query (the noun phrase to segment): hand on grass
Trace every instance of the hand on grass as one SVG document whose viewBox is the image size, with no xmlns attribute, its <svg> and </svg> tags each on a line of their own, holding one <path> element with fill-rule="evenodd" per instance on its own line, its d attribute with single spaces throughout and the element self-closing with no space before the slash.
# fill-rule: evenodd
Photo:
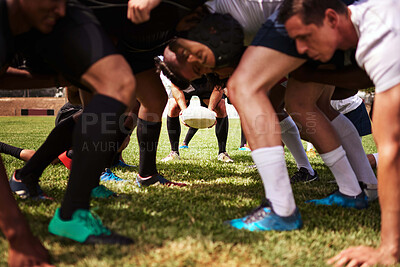
<svg viewBox="0 0 400 267">
<path fill-rule="evenodd" d="M 383 248 L 376 249 L 371 247 L 363 246 L 359 246 L 357 247 L 352 247 L 342 251 L 337 255 L 329 259 L 327 263 L 338 267 L 339 266 L 353 267 L 358 266 L 364 267 L 378 265 L 376 264 L 383 265 L 391 265 L 397 262 L 396 258 Z"/>
<path fill-rule="evenodd" d="M 35 237 L 30 234 L 23 236 L 22 240 L 15 240 L 12 242 L 10 244 L 8 255 L 8 263 L 10 267 L 30 266 L 41 267 L 54 267 L 54 265 L 49 264 L 50 260 L 50 256 L 48 252 L 36 237 Z"/>
</svg>

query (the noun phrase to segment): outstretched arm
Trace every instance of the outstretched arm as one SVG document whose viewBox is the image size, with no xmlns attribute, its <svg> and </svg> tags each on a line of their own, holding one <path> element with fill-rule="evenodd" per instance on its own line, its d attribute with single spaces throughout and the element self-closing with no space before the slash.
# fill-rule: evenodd
<svg viewBox="0 0 400 267">
<path fill-rule="evenodd" d="M 364 246 L 350 248 L 343 251 L 328 261 L 328 263 L 338 266 L 359 266 L 388 265 L 394 264 L 400 260 L 400 204 L 400 164 L 400 83 L 398 85 L 384 92 L 377 94 L 375 98 L 374 119 L 374 137 L 376 140 L 380 160 L 380 164 L 378 170 L 378 182 L 379 198 L 381 209 L 381 244 L 377 249 Z"/>
<path fill-rule="evenodd" d="M 34 74 L 31 73 L 25 70 L 18 69 L 9 67 L 6 73 L 0 76 L 0 88 L 5 89 L 24 89 L 29 88 L 33 89 L 54 87 L 63 86 L 69 85 L 69 83 L 59 75 Z"/>
</svg>

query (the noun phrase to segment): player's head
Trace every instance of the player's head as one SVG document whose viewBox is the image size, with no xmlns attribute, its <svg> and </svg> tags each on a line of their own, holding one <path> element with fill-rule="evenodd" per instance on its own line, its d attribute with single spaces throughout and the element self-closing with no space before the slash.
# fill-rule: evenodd
<svg viewBox="0 0 400 267">
<path fill-rule="evenodd" d="M 17 4 L 19 8 L 18 10 L 19 12 L 18 23 L 26 27 L 31 28 L 35 28 L 43 33 L 50 33 L 53 29 L 57 20 L 65 15 L 66 5 L 66 0 L 14 0 L 13 2 Z"/>
<path fill-rule="evenodd" d="M 338 46 L 338 31 L 341 19 L 348 16 L 348 10 L 346 5 L 340 0 L 285 0 L 282 4 L 278 19 L 282 23 L 284 23 L 290 37 L 295 39 L 297 49 L 300 54 L 307 54 L 311 59 L 318 60 L 325 62 L 331 58 Z"/>
<path fill-rule="evenodd" d="M 202 19 L 199 24 L 187 32 L 186 38 L 176 38 L 168 45 L 164 52 L 164 60 L 166 65 L 176 76 L 189 81 L 199 78 L 204 74 L 213 72 L 217 73 L 221 70 L 234 67 L 238 63 L 243 51 L 243 42 L 244 36 L 242 28 L 238 22 L 229 14 L 209 14 Z"/>
</svg>

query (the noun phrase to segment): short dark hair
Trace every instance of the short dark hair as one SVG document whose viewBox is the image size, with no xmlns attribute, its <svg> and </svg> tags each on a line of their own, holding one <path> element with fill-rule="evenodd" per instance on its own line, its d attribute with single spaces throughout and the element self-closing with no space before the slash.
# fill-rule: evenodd
<svg viewBox="0 0 400 267">
<path fill-rule="evenodd" d="M 338 0 L 284 0 L 280 8 L 278 16 L 278 22 L 283 24 L 294 15 L 299 15 L 302 21 L 306 25 L 311 24 L 316 24 L 317 26 L 321 26 L 323 22 L 325 15 L 325 11 L 329 8 L 335 10 L 339 14 L 347 14 L 347 7 L 342 1 Z"/>
</svg>

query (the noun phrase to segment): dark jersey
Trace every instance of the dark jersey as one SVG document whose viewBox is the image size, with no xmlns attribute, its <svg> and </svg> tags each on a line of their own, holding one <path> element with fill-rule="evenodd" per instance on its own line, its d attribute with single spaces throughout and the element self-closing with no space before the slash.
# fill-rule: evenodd
<svg viewBox="0 0 400 267">
<path fill-rule="evenodd" d="M 204 99 L 209 99 L 214 89 L 214 83 L 207 78 L 207 76 L 202 76 L 204 77 L 195 80 L 191 82 L 191 86 L 183 90 L 182 90 L 185 96 L 185 100 L 190 100 L 192 96 L 198 96 L 201 100 Z"/>
<path fill-rule="evenodd" d="M 80 76 L 94 63 L 105 56 L 119 52 L 126 58 L 135 73 L 154 68 L 153 57 L 161 54 L 168 40 L 173 36 L 176 25 L 183 16 L 205 1 L 203 0 L 181 1 L 184 7 L 180 7 L 163 2 L 152 11 L 150 21 L 142 24 L 136 25 L 127 19 L 127 0 L 68 0 L 66 16 L 58 21 L 52 33 L 39 38 L 26 54 L 33 61 L 27 63 L 28 66 L 35 66 L 44 69 L 44 65 L 38 62 L 39 58 L 53 69 L 64 74 L 66 78 L 77 86 L 82 87 L 80 83 Z M 107 34 L 118 38 L 117 50 L 108 35 Z"/>
<path fill-rule="evenodd" d="M 94 13 L 96 17 L 107 32 L 118 40 L 117 47 L 120 53 L 125 57 L 132 68 L 133 72 L 137 73 L 154 67 L 153 58 L 163 53 L 163 51 L 169 40 L 176 35 L 175 29 L 180 20 L 185 16 L 189 14 L 197 7 L 203 4 L 206 0 L 194 0 L 188 1 L 181 0 L 167 1 L 163 1 L 151 12 L 149 21 L 139 24 L 135 24 L 126 18 L 127 14 L 127 0 L 80 0 L 80 2 L 88 6 Z"/>
</svg>

